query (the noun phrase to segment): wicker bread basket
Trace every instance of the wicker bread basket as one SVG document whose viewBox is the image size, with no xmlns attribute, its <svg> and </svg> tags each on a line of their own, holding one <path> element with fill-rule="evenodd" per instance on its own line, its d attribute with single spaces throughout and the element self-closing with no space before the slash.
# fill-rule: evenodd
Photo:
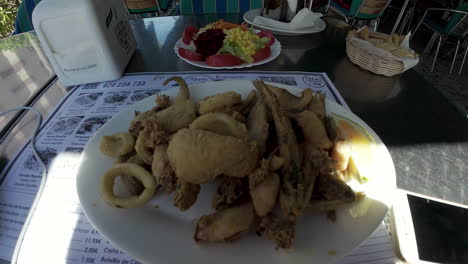
<svg viewBox="0 0 468 264">
<path fill-rule="evenodd" d="M 346 43 L 346 51 L 349 58 L 352 62 L 362 68 L 372 72 L 378 74 L 386 76 L 393 76 L 401 73 L 405 71 L 404 66 L 402 61 L 392 58 L 384 57 L 369 53 L 364 49 L 354 44 L 352 40 L 353 35 L 350 31 L 347 36 Z"/>
</svg>

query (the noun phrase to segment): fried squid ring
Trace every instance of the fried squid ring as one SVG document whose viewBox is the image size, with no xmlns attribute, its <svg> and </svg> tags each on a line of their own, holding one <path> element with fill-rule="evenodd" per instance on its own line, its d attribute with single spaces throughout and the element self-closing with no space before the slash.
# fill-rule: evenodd
<svg viewBox="0 0 468 264">
<path fill-rule="evenodd" d="M 103 136 L 100 141 L 100 151 L 104 154 L 111 157 L 116 158 L 123 156 L 133 151 L 135 144 L 135 138 L 131 134 L 127 133 L 117 133 L 110 136 Z"/>
<path fill-rule="evenodd" d="M 141 135 L 137 138 L 135 145 L 135 150 L 140 157 L 148 164 L 152 164 L 153 153 L 152 149 L 148 148 L 146 145 L 146 140 L 147 138 Z"/>
<path fill-rule="evenodd" d="M 109 205 L 120 208 L 132 208 L 140 206 L 144 204 L 152 198 L 156 190 L 156 182 L 153 176 L 143 168 L 135 164 L 127 163 L 122 163 L 116 165 L 107 171 L 102 178 L 101 189 L 101 193 L 103 198 Z M 133 176 L 141 182 L 144 188 L 142 192 L 138 196 L 122 197 L 118 197 L 114 192 L 114 181 L 119 176 L 129 177 Z"/>
</svg>

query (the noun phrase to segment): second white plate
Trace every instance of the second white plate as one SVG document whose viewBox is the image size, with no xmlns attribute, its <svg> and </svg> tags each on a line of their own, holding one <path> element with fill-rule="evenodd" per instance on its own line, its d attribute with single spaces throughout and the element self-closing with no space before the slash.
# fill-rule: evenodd
<svg viewBox="0 0 468 264">
<path fill-rule="evenodd" d="M 260 15 L 261 9 L 254 9 L 246 12 L 243 17 L 244 21 L 262 30 L 267 30 L 272 32 L 273 34 L 291 36 L 296 36 L 308 34 L 317 33 L 322 31 L 326 29 L 326 24 L 322 19 L 318 19 L 316 25 L 313 27 L 295 30 L 287 30 L 279 29 L 262 25 L 253 22 L 255 17 Z"/>
<path fill-rule="evenodd" d="M 280 55 L 281 51 L 281 44 L 276 38 L 274 43 L 270 46 L 271 52 L 271 53 L 270 57 L 260 61 L 251 63 L 245 63 L 237 66 L 223 67 L 215 67 L 207 65 L 204 61 L 192 61 L 184 58 L 179 55 L 178 50 L 179 47 L 187 49 L 190 48 L 184 43 L 183 43 L 182 39 L 179 39 L 176 43 L 174 47 L 174 50 L 178 57 L 188 63 L 192 65 L 204 68 L 215 69 L 235 69 L 246 68 L 264 64 L 269 62 L 273 60 Z"/>
</svg>

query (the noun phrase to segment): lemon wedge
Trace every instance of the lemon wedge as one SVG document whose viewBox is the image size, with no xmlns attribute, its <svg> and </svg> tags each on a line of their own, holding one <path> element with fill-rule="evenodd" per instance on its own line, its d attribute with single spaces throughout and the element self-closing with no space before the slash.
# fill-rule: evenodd
<svg viewBox="0 0 468 264">
<path fill-rule="evenodd" d="M 337 126 L 342 133 L 346 141 L 350 142 L 352 146 L 351 156 L 348 164 L 347 171 L 348 175 L 362 184 L 368 181 L 371 174 L 374 169 L 374 153 L 376 146 L 374 139 L 370 136 L 364 128 L 355 122 L 345 117 L 334 114 L 333 115 Z"/>
</svg>

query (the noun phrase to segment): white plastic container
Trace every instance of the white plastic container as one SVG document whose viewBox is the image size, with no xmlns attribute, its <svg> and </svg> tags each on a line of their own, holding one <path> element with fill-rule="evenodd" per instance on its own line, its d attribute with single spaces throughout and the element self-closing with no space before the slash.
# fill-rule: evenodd
<svg viewBox="0 0 468 264">
<path fill-rule="evenodd" d="M 67 86 L 112 80 L 120 78 L 134 51 L 136 44 L 132 29 L 128 20 L 128 12 L 123 0 L 43 0 L 35 8 L 32 16 L 33 24 L 44 51 L 61 82 Z"/>
</svg>

